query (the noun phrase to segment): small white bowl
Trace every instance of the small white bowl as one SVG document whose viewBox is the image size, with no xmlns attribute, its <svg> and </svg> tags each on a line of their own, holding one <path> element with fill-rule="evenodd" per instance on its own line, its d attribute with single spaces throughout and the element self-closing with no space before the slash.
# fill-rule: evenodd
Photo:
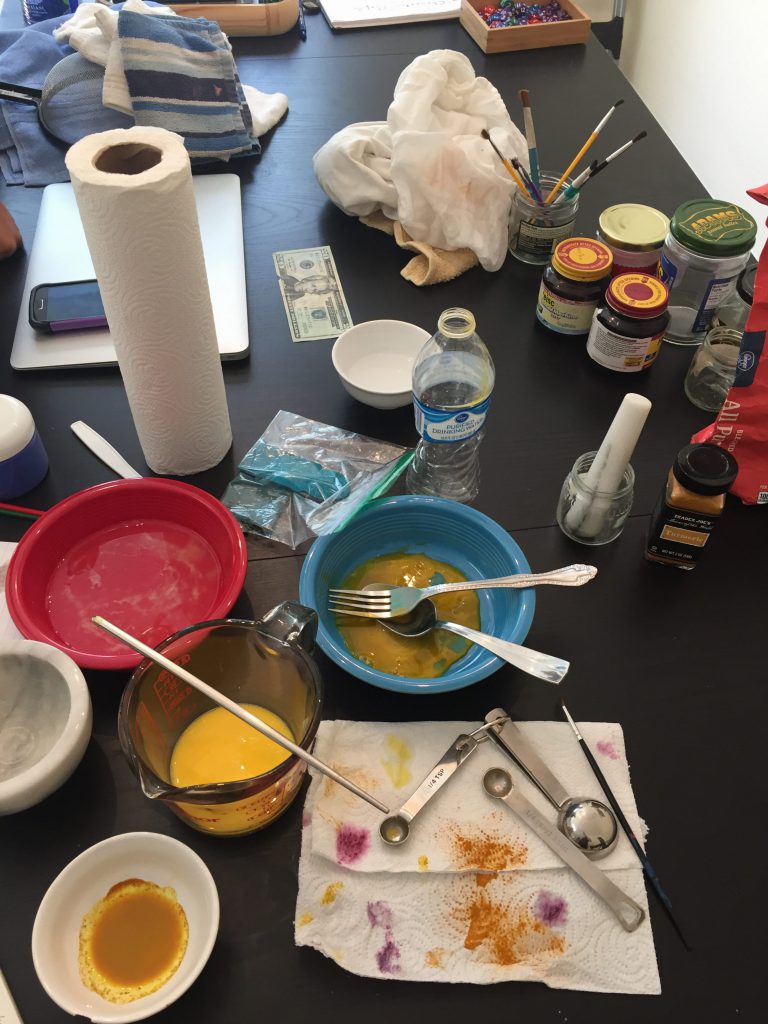
<svg viewBox="0 0 768 1024">
<path fill-rule="evenodd" d="M 412 402 L 412 371 L 418 353 L 430 336 L 425 330 L 413 324 L 394 320 L 376 320 L 362 323 L 348 329 L 339 336 L 332 349 L 333 364 L 346 391 L 358 401 L 378 409 L 392 409 L 406 406 Z"/>
<path fill-rule="evenodd" d="M 82 672 L 69 656 L 45 643 L 28 640 L 3 642 L 0 648 L 0 815 L 22 811 L 38 803 L 61 786 L 70 776 L 83 756 L 91 734 L 92 711 L 89 691 Z"/>
<path fill-rule="evenodd" d="M 32 956 L 38 978 L 51 999 L 70 1015 L 82 1015 L 94 1022 L 113 1024 L 142 1020 L 163 1010 L 177 999 L 191 986 L 207 962 L 217 936 L 219 921 L 219 902 L 216 887 L 210 872 L 200 857 L 184 844 L 168 836 L 147 832 L 133 832 L 112 837 L 89 848 L 72 861 L 55 879 L 44 896 L 35 919 L 32 936 Z M 189 927 L 188 946 L 178 970 L 158 991 L 129 1003 L 117 1004 L 109 1002 L 83 985 L 78 970 L 79 934 L 83 917 L 115 884 L 130 878 L 140 878 L 164 887 L 172 886 L 186 915 Z"/>
</svg>

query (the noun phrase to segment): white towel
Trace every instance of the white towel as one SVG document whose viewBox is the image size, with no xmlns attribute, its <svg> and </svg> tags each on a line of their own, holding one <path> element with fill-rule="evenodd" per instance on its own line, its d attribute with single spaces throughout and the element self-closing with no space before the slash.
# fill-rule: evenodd
<svg viewBox="0 0 768 1024">
<path fill-rule="evenodd" d="M 444 249 L 472 249 L 485 269 L 498 270 L 507 254 L 509 216 L 515 185 L 481 131 L 487 129 L 505 157 L 517 156 L 527 166 L 527 150 L 524 137 L 512 122 L 498 90 L 485 78 L 477 78 L 467 56 L 451 50 L 434 50 L 415 59 L 399 76 L 385 122 L 364 122 L 351 125 L 334 135 L 314 156 L 314 167 L 319 183 L 331 200 L 347 213 L 363 217 L 380 210 L 392 220 L 399 221 L 414 240 Z"/>
</svg>

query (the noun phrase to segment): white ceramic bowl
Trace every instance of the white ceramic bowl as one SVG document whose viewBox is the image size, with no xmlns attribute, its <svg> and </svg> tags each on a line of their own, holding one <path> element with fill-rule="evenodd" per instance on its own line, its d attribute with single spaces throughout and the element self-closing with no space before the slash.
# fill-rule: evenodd
<svg viewBox="0 0 768 1024">
<path fill-rule="evenodd" d="M 191 986 L 207 962 L 216 938 L 219 922 L 219 902 L 216 887 L 210 872 L 200 857 L 184 844 L 168 836 L 147 832 L 134 832 L 116 836 L 94 845 L 75 858 L 55 879 L 44 896 L 35 919 L 32 936 L 32 956 L 38 978 L 48 994 L 59 1006 L 71 1015 L 83 1015 L 92 1021 L 112 1024 L 142 1020 L 159 1012 L 175 1001 Z M 117 1004 L 109 1002 L 82 984 L 78 969 L 79 933 L 83 917 L 115 884 L 129 878 L 138 878 L 174 888 L 187 918 L 189 928 L 188 945 L 180 966 L 174 974 L 158 991 L 129 1003 Z"/>
<path fill-rule="evenodd" d="M 362 323 L 348 329 L 339 336 L 332 349 L 333 364 L 347 392 L 360 402 L 379 409 L 393 409 L 408 405 L 412 400 L 412 371 L 416 356 L 430 336 L 425 330 L 413 324 L 394 320 L 376 320 Z"/>
<path fill-rule="evenodd" d="M 82 672 L 68 655 L 42 642 L 28 640 L 6 641 L 0 647 L 0 815 L 21 811 L 39 802 L 61 786 L 68 779 L 82 758 L 91 735 L 92 715 L 90 695 Z"/>
</svg>

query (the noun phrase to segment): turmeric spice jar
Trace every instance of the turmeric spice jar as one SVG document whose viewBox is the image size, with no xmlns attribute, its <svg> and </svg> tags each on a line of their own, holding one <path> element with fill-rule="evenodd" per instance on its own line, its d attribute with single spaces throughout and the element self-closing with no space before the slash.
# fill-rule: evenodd
<svg viewBox="0 0 768 1024">
<path fill-rule="evenodd" d="M 669 473 L 665 488 L 651 518 L 645 555 L 648 560 L 689 570 L 694 568 L 724 507 L 726 493 L 736 478 L 739 466 L 733 456 L 724 449 L 710 443 L 688 444 L 679 452 Z"/>
</svg>

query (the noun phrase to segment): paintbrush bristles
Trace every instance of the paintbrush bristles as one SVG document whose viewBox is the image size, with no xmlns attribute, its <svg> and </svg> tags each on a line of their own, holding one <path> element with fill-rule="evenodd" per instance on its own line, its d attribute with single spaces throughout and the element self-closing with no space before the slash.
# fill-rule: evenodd
<svg viewBox="0 0 768 1024">
<path fill-rule="evenodd" d="M 524 107 L 530 107 L 530 97 L 529 90 L 525 89 L 521 89 L 518 94 L 521 101 Z"/>
</svg>

